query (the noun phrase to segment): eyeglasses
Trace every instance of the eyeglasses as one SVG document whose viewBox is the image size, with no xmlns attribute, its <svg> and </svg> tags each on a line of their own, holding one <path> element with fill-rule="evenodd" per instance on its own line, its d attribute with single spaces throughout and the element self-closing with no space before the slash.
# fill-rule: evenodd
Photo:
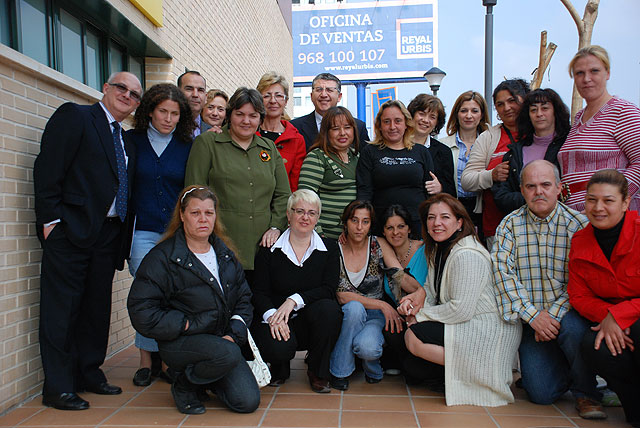
<svg viewBox="0 0 640 428">
<path fill-rule="evenodd" d="M 274 98 L 277 100 L 275 101 L 281 102 L 285 100 L 287 98 L 285 94 L 281 93 L 267 93 L 263 94 L 263 100 L 266 101 L 270 100 L 270 99 Z"/>
<path fill-rule="evenodd" d="M 313 210 L 309 210 L 307 211 L 303 209 L 299 208 L 291 208 L 291 211 L 295 213 L 296 215 L 301 217 L 305 215 L 309 216 L 310 218 L 314 218 L 318 216 L 319 215 L 318 211 Z"/>
<path fill-rule="evenodd" d="M 317 94 L 320 95 L 324 92 L 325 92 L 329 95 L 331 95 L 335 93 L 339 93 L 339 91 L 337 87 L 315 87 L 311 89 Z"/>
<path fill-rule="evenodd" d="M 140 102 L 141 98 L 141 94 L 136 91 L 130 89 L 125 85 L 121 83 L 107 83 L 108 85 L 116 88 L 120 94 L 126 94 L 128 91 L 129 93 L 130 98 L 136 102 Z"/>
</svg>

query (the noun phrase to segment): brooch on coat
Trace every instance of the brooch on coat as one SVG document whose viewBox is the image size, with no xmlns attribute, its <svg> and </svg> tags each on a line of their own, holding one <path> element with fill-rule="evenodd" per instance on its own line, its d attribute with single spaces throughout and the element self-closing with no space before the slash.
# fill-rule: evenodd
<svg viewBox="0 0 640 428">
<path fill-rule="evenodd" d="M 262 162 L 267 162 L 271 160 L 271 157 L 269 153 L 264 150 L 262 150 L 259 155 Z"/>
</svg>

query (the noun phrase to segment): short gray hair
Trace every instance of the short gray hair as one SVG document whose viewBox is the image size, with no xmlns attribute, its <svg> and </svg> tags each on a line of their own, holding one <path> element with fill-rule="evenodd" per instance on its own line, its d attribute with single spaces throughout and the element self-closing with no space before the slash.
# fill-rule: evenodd
<svg viewBox="0 0 640 428">
<path fill-rule="evenodd" d="M 519 177 L 521 187 L 523 184 L 523 179 L 525 170 L 531 165 L 539 163 L 544 164 L 552 168 L 556 182 L 555 180 L 556 185 L 560 184 L 561 181 L 560 172 L 557 166 L 553 163 L 543 159 L 537 159 L 539 160 L 534 160 L 527 163 L 522 169 L 520 173 L 520 177 Z"/>
<path fill-rule="evenodd" d="M 319 80 L 334 81 L 337 85 L 338 92 L 341 92 L 341 83 L 340 79 L 336 76 L 330 73 L 321 73 L 316 76 L 315 77 L 312 82 L 312 88 L 314 87 L 315 83 Z"/>
<path fill-rule="evenodd" d="M 312 205 L 316 205 L 319 215 L 321 211 L 321 201 L 318 195 L 314 191 L 307 189 L 298 189 L 289 196 L 287 203 L 287 211 L 292 210 L 293 205 L 301 201 L 305 202 Z"/>
</svg>

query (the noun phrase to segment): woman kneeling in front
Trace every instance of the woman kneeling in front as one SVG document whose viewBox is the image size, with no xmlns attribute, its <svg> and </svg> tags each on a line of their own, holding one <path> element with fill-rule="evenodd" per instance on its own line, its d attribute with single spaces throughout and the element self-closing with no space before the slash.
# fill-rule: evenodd
<svg viewBox="0 0 640 428">
<path fill-rule="evenodd" d="M 421 309 L 414 308 L 416 299 L 408 300 L 411 295 L 404 297 L 398 311 L 407 316 L 407 322 L 410 326 L 405 335 L 406 346 L 412 354 L 444 367 L 446 405 L 500 406 L 515 401 L 509 386 L 512 380 L 511 366 L 520 340 L 520 325 L 508 325 L 499 318 L 493 287 L 492 267 L 489 253 L 476 238 L 473 224 L 463 205 L 455 198 L 447 194 L 437 194 L 421 204 L 419 211 L 429 270 L 426 287 L 427 296 Z M 424 293 L 421 288 L 414 293 Z"/>
<path fill-rule="evenodd" d="M 204 385 L 216 393 L 219 399 L 233 411 L 244 413 L 253 412 L 259 405 L 260 395 L 257 383 L 239 348 L 247 341 L 247 327 L 252 321 L 251 293 L 242 268 L 228 244 L 222 224 L 216 219 L 217 199 L 211 190 L 205 187 L 189 186 L 181 192 L 170 223 L 162 240 L 143 259 L 131 288 L 127 304 L 132 324 L 139 333 L 157 340 L 162 360 L 178 373 L 171 390 L 179 412 L 190 414 L 201 414 L 206 411 L 196 394 L 196 385 Z"/>
<path fill-rule="evenodd" d="M 280 237 L 271 248 L 260 247 L 255 259 L 255 276 L 253 284 L 253 303 L 256 309 L 252 332 L 265 361 L 269 362 L 272 375 L 271 386 L 280 386 L 290 375 L 290 361 L 298 350 L 307 350 L 308 375 L 311 388 L 314 392 L 329 393 L 329 359 L 341 329 L 342 312 L 336 300 L 335 293 L 339 270 L 339 251 L 334 241 L 321 238 L 314 230 L 320 214 L 321 201 L 314 191 L 300 188 L 289 197 L 286 210 L 289 227 Z"/>
</svg>

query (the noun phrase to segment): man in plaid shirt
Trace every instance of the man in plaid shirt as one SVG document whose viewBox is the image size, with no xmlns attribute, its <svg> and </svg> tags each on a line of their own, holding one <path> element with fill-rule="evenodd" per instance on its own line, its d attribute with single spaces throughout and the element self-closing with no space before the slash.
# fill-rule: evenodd
<svg viewBox="0 0 640 428">
<path fill-rule="evenodd" d="M 602 419 L 607 417 L 600 404 L 601 395 L 596 389 L 595 374 L 588 369 L 580 354 L 580 343 L 583 335 L 589 328 L 589 323 L 570 307 L 567 290 L 570 241 L 574 233 L 588 224 L 586 216 L 558 202 L 561 186 L 558 168 L 547 160 L 537 160 L 527 164 L 521 173 L 521 188 L 526 204 L 505 217 L 497 228 L 492 253 L 498 307 L 504 320 L 508 322 L 522 322 L 523 330 L 519 352 L 523 386 L 532 402 L 540 404 L 551 404 L 568 390 L 574 395 L 580 416 L 589 419 Z"/>
</svg>

